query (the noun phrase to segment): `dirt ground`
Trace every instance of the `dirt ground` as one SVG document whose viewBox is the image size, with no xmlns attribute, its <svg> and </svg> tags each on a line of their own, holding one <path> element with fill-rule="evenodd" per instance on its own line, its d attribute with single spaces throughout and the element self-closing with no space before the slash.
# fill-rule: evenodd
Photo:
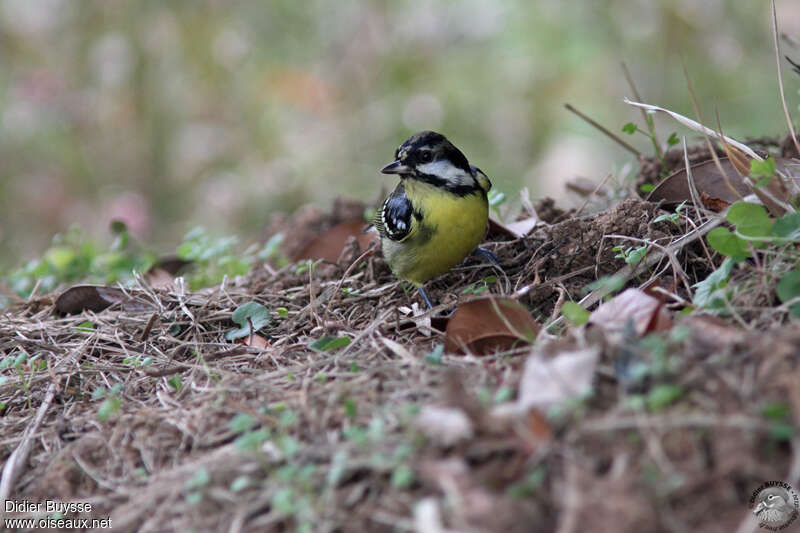
<svg viewBox="0 0 800 533">
<path fill-rule="evenodd" d="M 87 502 L 92 511 L 64 514 L 68 517 L 110 518 L 114 531 L 467 531 L 723 532 L 757 530 L 748 502 L 754 490 L 768 479 L 798 483 L 800 468 L 797 428 L 800 417 L 800 331 L 786 314 L 776 314 L 774 292 L 743 291 L 737 318 L 683 313 L 692 286 L 718 267 L 722 259 L 705 248 L 700 238 L 675 251 L 676 265 L 665 256 L 623 280 L 626 287 L 642 287 L 657 295 L 672 326 L 647 334 L 626 330 L 615 336 L 600 327 L 565 327 L 564 322 L 544 328 L 535 344 L 486 355 L 443 353 L 444 324 L 417 316 L 421 299 L 394 278 L 378 254 L 368 254 L 351 238 L 337 261 L 322 262 L 311 268 L 259 266 L 247 277 L 194 293 L 177 281 L 158 289 L 142 277 L 107 309 L 62 316 L 55 312 L 55 295 L 47 295 L 6 310 L 0 321 L 0 360 L 18 361 L 0 368 L 0 460 L 30 448 L 9 491 L 10 500 Z M 540 221 L 524 238 L 495 229 L 484 244 L 499 257 L 502 274 L 473 258 L 426 286 L 440 314 L 488 294 L 506 296 L 524 305 L 539 324 L 549 324 L 565 301 L 580 301 L 591 283 L 629 268 L 614 246 L 638 246 L 644 240 L 665 248 L 690 231 L 692 225 L 653 221 L 668 210 L 630 195 L 600 213 L 564 212 L 548 200 L 535 205 Z M 525 364 L 532 352 L 554 357 L 577 346 L 599 354 L 589 393 L 554 406 L 503 416 L 497 414 L 520 398 Z M 298 230 L 287 255 L 298 254 L 301 243 L 364 211 L 364 205 L 341 202 L 330 215 L 307 209 L 290 221 Z M 271 321 L 249 345 L 226 341 L 233 309 L 252 300 L 271 310 Z M 312 344 L 323 337 L 350 338 L 349 345 L 325 351 Z M 740 280 L 758 276 L 746 263 L 735 273 Z M 28 511 L 7 516 L 42 516 Z M 639 182 L 648 180 L 646 163 Z"/>
</svg>

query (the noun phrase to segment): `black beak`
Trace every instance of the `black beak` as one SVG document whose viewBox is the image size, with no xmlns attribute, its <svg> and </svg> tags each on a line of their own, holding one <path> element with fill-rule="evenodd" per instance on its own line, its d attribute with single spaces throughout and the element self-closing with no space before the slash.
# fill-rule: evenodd
<svg viewBox="0 0 800 533">
<path fill-rule="evenodd" d="M 411 172 L 411 170 L 408 166 L 404 165 L 401 161 L 397 160 L 385 166 L 381 169 L 381 173 L 388 174 L 406 174 Z"/>
</svg>

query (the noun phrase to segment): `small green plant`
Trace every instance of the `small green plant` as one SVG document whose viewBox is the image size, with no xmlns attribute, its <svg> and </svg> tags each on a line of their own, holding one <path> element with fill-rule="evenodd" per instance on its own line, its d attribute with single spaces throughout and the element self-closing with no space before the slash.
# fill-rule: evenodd
<svg viewBox="0 0 800 533">
<path fill-rule="evenodd" d="M 653 387 L 647 395 L 646 402 L 648 409 L 653 412 L 658 412 L 662 410 L 677 401 L 682 396 L 683 392 L 681 388 L 675 385 L 669 384 L 661 384 Z"/>
<path fill-rule="evenodd" d="M 295 274 L 300 275 L 310 271 L 312 275 L 316 267 L 320 260 L 314 261 L 310 259 L 306 259 L 299 262 L 294 266 Z"/>
<path fill-rule="evenodd" d="M 776 160 L 771 156 L 761 161 L 754 159 L 750 161 L 750 167 L 749 176 L 756 180 L 756 187 L 763 187 L 769 184 L 776 173 Z"/>
<path fill-rule="evenodd" d="M 662 168 L 661 177 L 664 177 L 669 171 L 664 155 L 658 144 L 655 134 L 655 125 L 652 117 L 652 113 L 648 111 L 646 118 L 648 125 L 648 131 L 640 129 L 635 123 L 631 122 L 626 123 L 622 128 L 622 132 L 632 135 L 639 133 L 650 139 L 654 149 L 655 154 L 662 163 Z M 672 132 L 667 140 L 667 149 L 678 144 L 680 141 L 676 133 Z"/>
<path fill-rule="evenodd" d="M 499 217 L 500 213 L 499 207 L 506 202 L 507 199 L 505 194 L 499 190 L 494 188 L 489 191 L 488 195 L 488 200 L 490 208 L 496 212 Z"/>
<path fill-rule="evenodd" d="M 579 304 L 575 302 L 564 302 L 561 312 L 564 316 L 572 325 L 579 326 L 588 322 L 591 314 Z"/>
<path fill-rule="evenodd" d="M 598 290 L 604 293 L 604 299 L 616 293 L 624 287 L 626 281 L 624 277 L 619 275 L 613 275 L 611 276 L 604 276 L 589 284 L 584 290 L 587 293 L 593 291 Z"/>
<path fill-rule="evenodd" d="M 678 225 L 681 216 L 681 212 L 685 207 L 687 202 L 683 201 L 678 205 L 673 213 L 663 214 L 655 218 L 654 222 L 670 221 L 673 224 Z"/>
<path fill-rule="evenodd" d="M 440 365 L 442 361 L 442 357 L 444 352 L 444 345 L 438 343 L 430 353 L 426 355 L 426 363 L 433 365 Z"/>
<path fill-rule="evenodd" d="M 232 277 L 246 275 L 255 263 L 271 260 L 280 267 L 287 265 L 289 261 L 281 254 L 280 245 L 284 239 L 283 234 L 276 234 L 262 246 L 252 245 L 242 252 L 235 251 L 239 239 L 235 236 L 216 237 L 210 234 L 205 228 L 197 227 L 188 232 L 177 249 L 177 254 L 181 259 L 192 262 L 194 267 L 187 277 L 189 288 L 196 289 L 211 286 L 220 283 L 224 277 Z"/>
<path fill-rule="evenodd" d="M 62 284 L 83 280 L 90 282 L 108 284 L 117 282 L 128 283 L 132 278 L 134 270 L 144 272 L 156 261 L 156 255 L 133 242 L 124 223 L 116 221 L 111 224 L 110 230 L 114 238 L 113 243 L 106 248 L 86 235 L 79 226 L 72 226 L 66 232 L 57 234 L 53 237 L 51 246 L 37 259 L 30 261 L 20 268 L 9 273 L 5 281 L 14 293 L 26 299 L 38 283 L 40 294 L 52 291 Z M 4 304 L 0 298 L 0 308 Z"/>
<path fill-rule="evenodd" d="M 729 256 L 723 262 L 716 270 L 707 276 L 704 280 L 693 285 L 695 291 L 693 303 L 699 308 L 709 310 L 725 308 L 730 298 L 727 288 L 729 278 L 735 263 Z"/>
<path fill-rule="evenodd" d="M 490 285 L 496 283 L 498 278 L 494 275 L 491 275 L 477 282 L 470 284 L 462 290 L 462 294 L 466 294 L 470 293 L 476 295 L 480 294 L 488 290 Z"/>
<path fill-rule="evenodd" d="M 108 391 L 103 387 L 99 387 L 92 393 L 92 400 L 104 399 L 97 411 L 97 418 L 102 422 L 106 422 L 119 413 L 121 406 L 121 400 L 120 395 L 122 388 L 122 383 L 116 383 Z"/>
<path fill-rule="evenodd" d="M 626 247 L 622 245 L 616 246 L 612 248 L 612 251 L 617 252 L 614 258 L 623 259 L 628 265 L 634 265 L 640 262 L 645 256 L 648 248 L 646 244 L 636 247 Z"/>
<path fill-rule="evenodd" d="M 270 323 L 270 310 L 263 305 L 253 301 L 249 301 L 236 308 L 232 314 L 231 320 L 241 327 L 226 331 L 225 338 L 230 341 L 248 336 L 257 332 Z"/>
<path fill-rule="evenodd" d="M 182 389 L 182 382 L 180 374 L 175 373 L 166 380 L 168 384 L 174 391 L 178 392 Z"/>
<path fill-rule="evenodd" d="M 322 352 L 331 351 L 348 346 L 352 340 L 348 337 L 335 337 L 325 336 L 309 344 L 308 348 L 316 352 Z"/>
</svg>

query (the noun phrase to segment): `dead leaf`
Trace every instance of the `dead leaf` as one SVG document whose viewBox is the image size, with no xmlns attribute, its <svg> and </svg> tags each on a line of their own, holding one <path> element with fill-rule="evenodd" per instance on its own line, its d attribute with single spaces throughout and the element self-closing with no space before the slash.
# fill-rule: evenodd
<svg viewBox="0 0 800 533">
<path fill-rule="evenodd" d="M 154 288 L 166 288 L 171 286 L 174 281 L 174 276 L 164 269 L 158 268 L 151 268 L 146 275 L 147 282 Z"/>
<path fill-rule="evenodd" d="M 157 288 L 165 288 L 171 286 L 175 277 L 180 271 L 193 264 L 192 261 L 185 260 L 173 255 L 162 257 L 151 266 L 145 274 L 145 277 L 150 285 Z"/>
<path fill-rule="evenodd" d="M 595 311 L 591 313 L 589 323 L 602 327 L 607 333 L 622 333 L 629 321 L 633 321 L 636 333 L 641 336 L 651 332 L 669 330 L 672 326 L 672 319 L 664 307 L 662 302 L 639 289 L 628 289 L 607 302 L 600 305 Z"/>
<path fill-rule="evenodd" d="M 169 274 L 173 276 L 177 275 L 184 268 L 193 264 L 193 261 L 186 260 L 174 255 L 170 255 L 159 258 L 157 262 L 150 269 L 160 269 L 165 271 Z"/>
<path fill-rule="evenodd" d="M 701 202 L 706 209 L 713 211 L 718 213 L 723 211 L 728 208 L 732 204 L 723 200 L 709 196 L 705 191 L 700 193 L 700 198 Z"/>
<path fill-rule="evenodd" d="M 534 351 L 526 361 L 521 378 L 516 408 L 524 413 L 533 408 L 543 409 L 560 404 L 568 400 L 580 398 L 589 393 L 601 351 L 599 345 L 565 350 L 558 353 L 554 357 L 545 355 L 548 350 L 547 346 L 542 346 Z"/>
<path fill-rule="evenodd" d="M 458 408 L 451 407 L 423 406 L 415 421 L 416 426 L 430 439 L 443 446 L 451 446 L 472 438 L 474 434 L 474 428 L 470 419 L 464 411 Z"/>
<path fill-rule="evenodd" d="M 491 238 L 504 237 L 511 237 L 515 239 L 521 238 L 528 234 L 537 224 L 542 223 L 538 217 L 530 217 L 525 219 L 519 220 L 508 224 L 504 224 L 491 218 L 489 220 L 488 236 Z"/>
<path fill-rule="evenodd" d="M 732 163 L 726 158 L 720 158 L 720 165 L 725 174 L 721 174 L 714 160 L 709 160 L 690 166 L 695 189 L 700 193 L 708 196 L 730 204 L 751 193 L 750 187 L 746 185 Z M 676 205 L 686 201 L 691 201 L 692 197 L 689 188 L 686 169 L 682 168 L 663 179 L 648 196 L 647 200 L 653 202 L 663 201 L 665 205 Z M 726 181 L 726 176 L 730 183 L 730 187 Z"/>
<path fill-rule="evenodd" d="M 729 349 L 744 342 L 746 338 L 746 332 L 739 327 L 717 316 L 700 314 L 682 318 L 678 323 L 689 328 L 691 332 L 691 341 L 695 351 L 699 354 L 708 354 Z"/>
<path fill-rule="evenodd" d="M 367 225 L 361 220 L 351 220 L 339 224 L 313 239 L 292 257 L 292 262 L 304 259 L 320 259 L 331 262 L 336 262 L 339 258 L 349 237 L 355 237 L 361 249 L 365 251 L 370 244 L 378 240 L 376 232 L 363 233 Z"/>
<path fill-rule="evenodd" d="M 725 173 L 721 173 L 715 161 L 709 160 L 690 166 L 695 188 L 700 195 L 715 199 L 720 204 L 731 204 L 750 194 L 756 194 L 767 207 L 773 215 L 780 216 L 785 210 L 777 204 L 759 187 L 752 188 L 744 182 L 739 170 L 748 165 L 745 174 L 749 171 L 749 160 L 741 161 L 743 155 L 739 152 L 735 163 L 725 157 L 719 158 L 720 166 Z M 665 205 L 675 205 L 692 199 L 689 189 L 686 169 L 682 168 L 663 179 L 646 199 L 653 202 L 663 201 Z M 786 203 L 791 197 L 792 193 L 782 179 L 774 178 L 764 188 L 769 194 Z M 777 170 L 787 173 L 787 165 L 792 164 L 789 158 L 775 157 Z M 793 177 L 787 185 L 796 189 L 800 177 Z"/>
<path fill-rule="evenodd" d="M 452 353 L 463 353 L 464 348 L 477 356 L 510 349 L 515 346 L 532 343 L 540 328 L 525 306 L 512 299 L 490 297 L 470 301 L 460 305 L 448 322 L 445 334 L 446 340 L 445 349 Z"/>
<path fill-rule="evenodd" d="M 267 340 L 263 337 L 257 334 L 253 334 L 242 338 L 236 339 L 234 342 L 238 344 L 244 344 L 242 345 L 263 349 L 265 349 L 269 346 Z"/>
<path fill-rule="evenodd" d="M 59 295 L 55 302 L 56 309 L 59 313 L 68 314 L 77 314 L 87 310 L 95 312 L 99 312 L 114 304 L 122 301 L 126 298 L 124 293 L 119 289 L 111 287 L 91 285 L 77 285 L 68 289 Z"/>
</svg>

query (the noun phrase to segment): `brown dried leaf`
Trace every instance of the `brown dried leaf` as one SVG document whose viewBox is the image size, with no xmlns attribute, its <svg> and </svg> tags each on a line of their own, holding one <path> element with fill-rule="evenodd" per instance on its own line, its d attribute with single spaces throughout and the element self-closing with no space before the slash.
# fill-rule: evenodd
<svg viewBox="0 0 800 533">
<path fill-rule="evenodd" d="M 521 238 L 528 234 L 537 224 L 541 222 L 538 217 L 530 217 L 525 219 L 506 224 L 504 224 L 491 218 L 489 220 L 489 224 L 488 235 L 490 238 L 503 237 Z"/>
<path fill-rule="evenodd" d="M 533 408 L 545 409 L 571 399 L 580 398 L 590 391 L 601 349 L 598 345 L 581 348 L 567 349 L 558 353 L 554 357 L 546 355 L 548 346 L 540 346 L 526 360 L 519 387 L 519 392 L 516 409 L 529 410 Z M 534 429 L 541 424 L 531 422 Z"/>
<path fill-rule="evenodd" d="M 602 304 L 591 314 L 589 323 L 597 325 L 611 333 L 617 333 L 622 332 L 629 320 L 633 321 L 636 333 L 641 336 L 651 332 L 669 330 L 672 326 L 672 319 L 660 300 L 653 297 L 638 289 L 628 289 L 611 300 Z"/>
<path fill-rule="evenodd" d="M 423 406 L 415 421 L 416 426 L 430 439 L 444 446 L 452 446 L 458 443 L 472 438 L 475 434 L 473 423 L 464 411 L 458 408 L 452 407 Z"/>
<path fill-rule="evenodd" d="M 165 271 L 169 274 L 173 276 L 177 275 L 184 268 L 193 264 L 192 261 L 182 259 L 174 255 L 170 255 L 159 258 L 157 262 L 152 266 L 150 270 L 156 269 L 160 269 Z"/>
<path fill-rule="evenodd" d="M 728 208 L 732 204 L 723 200 L 709 196 L 704 190 L 700 194 L 700 199 L 704 207 L 709 210 L 716 212 L 721 212 Z"/>
<path fill-rule="evenodd" d="M 720 158 L 720 165 L 725 174 L 722 174 L 713 159 L 690 166 L 694 183 L 695 188 L 702 196 L 703 192 L 710 197 L 716 198 L 724 202 L 732 203 L 747 195 L 751 192 L 736 169 L 734 164 L 727 158 Z M 682 168 L 666 177 L 656 187 L 646 199 L 655 202 L 662 201 L 667 205 L 676 205 L 684 201 L 691 201 L 692 197 L 688 185 L 686 168 Z M 726 176 L 730 184 L 726 182 Z"/>
<path fill-rule="evenodd" d="M 723 143 L 726 154 L 736 170 L 741 176 L 745 176 L 749 175 L 750 169 L 750 162 L 752 159 L 735 147 L 727 143 Z"/>
<path fill-rule="evenodd" d="M 331 262 L 336 262 L 340 257 L 349 237 L 354 236 L 362 250 L 366 249 L 371 242 L 377 241 L 377 236 L 375 232 L 363 233 L 367 225 L 361 220 L 350 220 L 337 225 L 312 240 L 291 258 L 293 262 L 303 259 L 320 259 Z"/>
<path fill-rule="evenodd" d="M 171 286 L 174 281 L 174 276 L 164 269 L 158 268 L 151 268 L 146 275 L 147 282 L 153 287 L 158 288 L 166 288 Z"/>
<path fill-rule="evenodd" d="M 90 285 L 77 285 L 68 289 L 58 296 L 55 302 L 56 309 L 59 313 L 68 314 L 77 314 L 87 310 L 95 312 L 99 312 L 116 303 L 122 302 L 125 298 L 124 293 L 119 289 L 111 287 Z"/>
<path fill-rule="evenodd" d="M 475 354 L 482 355 L 510 349 L 521 344 L 532 343 L 540 327 L 525 306 L 512 299 L 490 297 L 470 301 L 460 305 L 448 322 L 445 334 L 446 340 L 445 348 L 448 352 L 461 353 L 465 349 Z"/>
<path fill-rule="evenodd" d="M 263 337 L 257 334 L 246 336 L 233 341 L 237 344 L 244 344 L 242 345 L 263 349 L 265 349 L 269 346 L 267 340 Z"/>
</svg>

